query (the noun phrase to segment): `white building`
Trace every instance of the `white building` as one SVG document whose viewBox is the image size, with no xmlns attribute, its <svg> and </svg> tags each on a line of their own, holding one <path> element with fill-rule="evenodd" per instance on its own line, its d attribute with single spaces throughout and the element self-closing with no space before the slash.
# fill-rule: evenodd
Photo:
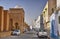
<svg viewBox="0 0 60 39">
<path fill-rule="evenodd" d="M 57 33 L 58 34 L 60 35 L 60 0 L 56 0 L 57 2 L 57 4 L 56 11 L 52 14 L 50 19 L 52 23 L 52 19 L 55 20 L 55 23 L 53 24 L 54 28 L 54 33 L 57 37 Z M 51 31 L 52 31 L 52 28 L 51 29 Z M 56 16 L 53 16 L 54 15 Z M 54 18 L 53 19 L 53 17 L 54 17 Z M 50 26 L 51 27 L 53 27 L 51 26 Z M 53 32 L 51 32 L 52 33 L 53 33 Z"/>
<path fill-rule="evenodd" d="M 32 30 L 32 26 L 30 26 L 31 31 Z"/>
<path fill-rule="evenodd" d="M 36 28 L 40 28 L 40 17 L 39 15 L 36 21 Z"/>
<path fill-rule="evenodd" d="M 57 19 L 56 17 L 57 22 L 58 26 L 57 24 L 58 28 L 59 36 L 60 34 L 60 0 L 57 0 L 57 11 L 58 9 L 57 14 Z"/>
<path fill-rule="evenodd" d="M 35 20 L 33 20 L 33 26 L 32 26 L 35 30 L 39 30 L 40 28 L 40 16 L 37 16 L 39 17 Z"/>
</svg>

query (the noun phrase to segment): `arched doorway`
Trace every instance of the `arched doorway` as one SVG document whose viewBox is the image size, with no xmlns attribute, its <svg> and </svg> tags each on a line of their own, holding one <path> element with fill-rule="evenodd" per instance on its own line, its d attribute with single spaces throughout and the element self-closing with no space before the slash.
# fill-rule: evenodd
<svg viewBox="0 0 60 39">
<path fill-rule="evenodd" d="M 14 28 L 19 29 L 18 23 L 16 21 L 15 26 L 16 27 Z"/>
</svg>

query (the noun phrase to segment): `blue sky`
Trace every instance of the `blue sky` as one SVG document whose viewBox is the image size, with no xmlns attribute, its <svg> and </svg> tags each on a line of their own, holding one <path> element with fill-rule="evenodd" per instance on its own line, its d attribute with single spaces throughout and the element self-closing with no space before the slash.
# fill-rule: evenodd
<svg viewBox="0 0 60 39">
<path fill-rule="evenodd" d="M 5 10 L 6 9 L 12 8 L 15 7 L 17 5 L 19 5 L 23 7 L 25 12 L 25 20 L 30 26 L 32 21 L 32 20 L 36 19 L 40 14 L 42 11 L 47 1 L 48 0 L 0 0 L 0 6 L 3 6 Z"/>
</svg>

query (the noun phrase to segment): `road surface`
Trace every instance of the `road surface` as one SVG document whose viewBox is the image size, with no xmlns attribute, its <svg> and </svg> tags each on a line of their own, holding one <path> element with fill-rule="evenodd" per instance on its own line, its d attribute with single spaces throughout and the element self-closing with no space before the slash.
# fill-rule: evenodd
<svg viewBox="0 0 60 39">
<path fill-rule="evenodd" d="M 30 32 L 27 32 L 19 36 L 11 36 L 0 38 L 1 39 L 47 39 L 45 38 L 38 38 L 36 34 L 36 32 L 32 31 L 28 31 Z"/>
</svg>

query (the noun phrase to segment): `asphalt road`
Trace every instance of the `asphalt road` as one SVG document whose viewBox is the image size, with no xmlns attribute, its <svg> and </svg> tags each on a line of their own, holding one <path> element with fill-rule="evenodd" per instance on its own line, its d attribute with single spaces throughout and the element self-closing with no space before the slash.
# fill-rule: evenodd
<svg viewBox="0 0 60 39">
<path fill-rule="evenodd" d="M 11 36 L 0 38 L 1 39 L 47 39 L 45 38 L 38 38 L 35 32 L 29 31 L 30 32 L 26 32 L 26 33 L 19 36 Z"/>
<path fill-rule="evenodd" d="M 47 38 L 43 38 L 33 37 L 26 37 L 14 36 L 10 36 L 12 37 L 8 37 L 0 38 L 1 39 L 45 39 Z"/>
</svg>

